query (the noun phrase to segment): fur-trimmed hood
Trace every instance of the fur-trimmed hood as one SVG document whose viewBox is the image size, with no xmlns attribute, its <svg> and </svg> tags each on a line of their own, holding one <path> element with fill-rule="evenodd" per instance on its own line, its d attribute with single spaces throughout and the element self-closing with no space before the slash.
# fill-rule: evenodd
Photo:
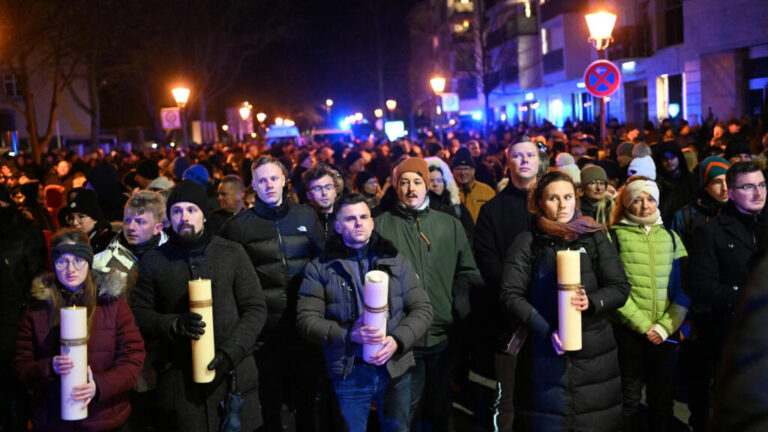
<svg viewBox="0 0 768 432">
<path fill-rule="evenodd" d="M 447 163 L 438 157 L 433 156 L 425 158 L 425 160 L 429 167 L 437 167 L 441 170 L 445 185 L 445 189 L 448 191 L 452 206 L 461 204 L 457 184 L 454 179 L 450 168 Z"/>
<path fill-rule="evenodd" d="M 94 280 L 97 284 L 99 288 L 98 293 L 99 300 L 108 299 L 113 299 L 124 295 L 126 288 L 126 278 L 124 274 L 117 272 L 109 272 L 102 278 L 98 278 L 94 275 Z M 50 272 L 37 277 L 33 281 L 31 290 L 31 294 L 34 299 L 51 303 L 52 299 L 51 290 L 56 289 L 56 278 L 55 273 Z"/>
<path fill-rule="evenodd" d="M 325 247 L 320 257 L 321 261 L 331 261 L 337 259 L 344 259 L 350 257 L 350 249 L 344 244 L 340 235 L 335 233 L 326 240 Z M 398 255 L 398 251 L 393 243 L 382 237 L 381 237 L 375 230 L 370 237 L 369 244 L 370 250 L 377 258 L 393 258 Z"/>
</svg>

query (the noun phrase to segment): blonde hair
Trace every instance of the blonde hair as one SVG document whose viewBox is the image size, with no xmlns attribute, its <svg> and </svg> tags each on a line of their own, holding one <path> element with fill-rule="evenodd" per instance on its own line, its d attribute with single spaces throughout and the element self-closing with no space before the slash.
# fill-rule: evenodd
<svg viewBox="0 0 768 432">
<path fill-rule="evenodd" d="M 166 205 L 164 197 L 155 191 L 145 190 L 139 190 L 132 194 L 126 204 L 125 209 L 129 210 L 138 215 L 140 215 L 147 211 L 151 213 L 155 219 L 155 223 L 162 223 Z"/>
</svg>

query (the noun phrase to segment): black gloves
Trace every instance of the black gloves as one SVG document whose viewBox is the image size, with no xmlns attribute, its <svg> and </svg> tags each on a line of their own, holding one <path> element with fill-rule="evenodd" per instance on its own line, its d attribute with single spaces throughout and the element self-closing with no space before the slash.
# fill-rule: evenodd
<svg viewBox="0 0 768 432">
<path fill-rule="evenodd" d="M 227 354 L 222 351 L 217 350 L 214 358 L 207 367 L 208 370 L 216 370 L 218 376 L 216 377 L 223 376 L 227 373 L 232 370 L 233 366 L 232 361 Z"/>
<path fill-rule="evenodd" d="M 180 315 L 172 322 L 171 331 L 173 335 L 179 338 L 188 339 L 199 340 L 199 336 L 205 333 L 204 327 L 207 325 L 202 320 L 202 316 L 193 312 L 187 312 Z"/>
</svg>

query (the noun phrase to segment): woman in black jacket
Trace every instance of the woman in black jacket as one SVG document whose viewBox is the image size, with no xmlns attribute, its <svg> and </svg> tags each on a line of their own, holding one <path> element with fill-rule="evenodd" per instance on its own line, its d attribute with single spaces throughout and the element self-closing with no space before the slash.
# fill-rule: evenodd
<svg viewBox="0 0 768 432">
<path fill-rule="evenodd" d="M 608 315 L 623 305 L 627 298 L 630 288 L 616 251 L 606 236 L 604 226 L 578 214 L 576 189 L 570 177 L 563 172 L 555 171 L 544 175 L 532 191 L 529 201 L 529 209 L 535 216 L 534 227 L 518 236 L 507 253 L 502 276 L 501 295 L 502 309 L 510 321 L 519 321 L 529 333 L 519 352 L 515 381 L 515 406 L 514 431 L 616 431 L 621 429 L 621 386 L 616 347 Z M 581 293 L 573 298 L 573 305 L 582 312 L 582 332 L 583 346 L 582 350 L 564 352 L 558 333 L 557 278 L 556 255 L 559 250 L 581 250 Z"/>
</svg>

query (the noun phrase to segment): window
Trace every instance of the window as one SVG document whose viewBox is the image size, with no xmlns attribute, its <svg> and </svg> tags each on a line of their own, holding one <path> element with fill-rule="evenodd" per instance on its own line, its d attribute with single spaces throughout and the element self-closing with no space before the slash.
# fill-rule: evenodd
<svg viewBox="0 0 768 432">
<path fill-rule="evenodd" d="M 20 96 L 17 87 L 15 77 L 12 73 L 5 73 L 2 75 L 3 83 L 3 93 L 8 97 L 16 97 Z"/>
<path fill-rule="evenodd" d="M 542 27 L 541 32 L 541 38 L 542 54 L 547 54 L 549 51 L 550 43 L 549 38 L 549 34 L 548 29 Z"/>
<path fill-rule="evenodd" d="M 664 15 L 665 23 L 665 46 L 669 46 L 684 43 L 683 10 L 682 0 L 666 0 Z"/>
</svg>

